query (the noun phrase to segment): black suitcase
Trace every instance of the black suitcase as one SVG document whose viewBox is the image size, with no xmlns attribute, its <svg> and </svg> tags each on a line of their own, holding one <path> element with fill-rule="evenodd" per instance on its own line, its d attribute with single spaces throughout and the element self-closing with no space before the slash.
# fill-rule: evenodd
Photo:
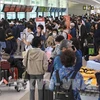
<svg viewBox="0 0 100 100">
<path fill-rule="evenodd" d="M 53 100 L 53 91 L 51 91 L 49 90 L 49 86 L 47 86 L 46 82 L 43 86 L 43 100 Z"/>
</svg>

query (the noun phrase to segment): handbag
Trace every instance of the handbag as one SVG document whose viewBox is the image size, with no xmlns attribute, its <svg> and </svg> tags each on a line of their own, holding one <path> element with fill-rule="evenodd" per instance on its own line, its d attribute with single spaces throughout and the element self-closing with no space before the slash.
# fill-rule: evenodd
<svg viewBox="0 0 100 100">
<path fill-rule="evenodd" d="M 22 76 L 24 80 L 30 80 L 30 75 L 28 73 L 26 69 L 25 71 Z M 27 70 L 28 63 L 28 60 L 29 52 L 28 50 L 27 54 L 26 67 Z"/>
</svg>

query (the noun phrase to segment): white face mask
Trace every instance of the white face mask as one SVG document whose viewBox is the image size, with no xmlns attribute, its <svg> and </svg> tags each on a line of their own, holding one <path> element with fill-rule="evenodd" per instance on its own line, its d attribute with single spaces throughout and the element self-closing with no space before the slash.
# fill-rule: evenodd
<svg viewBox="0 0 100 100">
<path fill-rule="evenodd" d="M 19 25 L 19 23 L 16 23 L 16 25 Z"/>
<path fill-rule="evenodd" d="M 56 37 L 58 35 L 55 33 L 53 33 L 53 37 Z"/>
</svg>

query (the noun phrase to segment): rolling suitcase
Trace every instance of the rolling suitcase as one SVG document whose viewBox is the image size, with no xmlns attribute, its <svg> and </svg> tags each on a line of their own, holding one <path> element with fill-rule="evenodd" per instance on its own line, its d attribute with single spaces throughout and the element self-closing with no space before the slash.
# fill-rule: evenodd
<svg viewBox="0 0 100 100">
<path fill-rule="evenodd" d="M 49 90 L 49 88 L 48 84 L 45 83 L 43 86 L 43 100 L 53 100 L 53 92 Z"/>
<path fill-rule="evenodd" d="M 8 71 L 10 72 L 10 77 L 11 75 L 13 79 L 17 80 L 18 78 L 18 69 L 16 68 L 12 68 Z"/>
<path fill-rule="evenodd" d="M 4 70 L 9 70 L 10 68 L 10 63 L 6 61 L 1 61 L 1 69 Z"/>
</svg>

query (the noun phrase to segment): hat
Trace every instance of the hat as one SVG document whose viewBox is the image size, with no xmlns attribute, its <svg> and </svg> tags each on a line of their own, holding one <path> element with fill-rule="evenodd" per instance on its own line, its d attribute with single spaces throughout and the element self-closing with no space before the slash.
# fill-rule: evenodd
<svg viewBox="0 0 100 100">
<path fill-rule="evenodd" d="M 72 41 L 68 40 L 64 40 L 66 39 L 62 40 L 62 41 L 60 45 L 60 49 L 61 51 L 64 47 L 67 48 L 70 46 L 72 46 Z"/>
</svg>

